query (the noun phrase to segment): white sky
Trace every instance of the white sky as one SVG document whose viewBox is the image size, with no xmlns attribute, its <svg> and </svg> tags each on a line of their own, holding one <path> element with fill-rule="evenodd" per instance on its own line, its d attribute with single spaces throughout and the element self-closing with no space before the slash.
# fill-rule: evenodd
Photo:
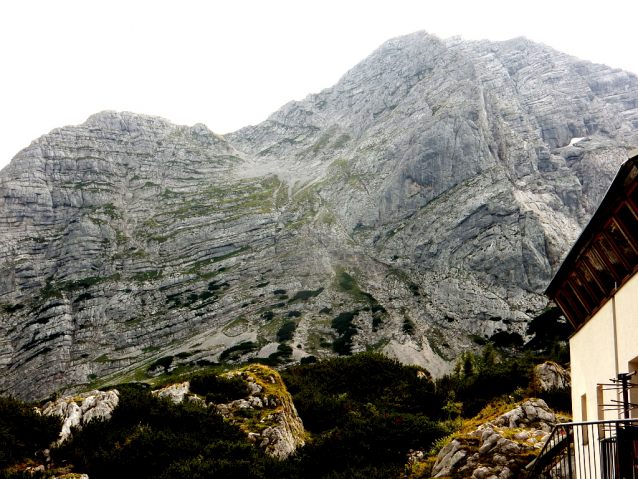
<svg viewBox="0 0 638 479">
<path fill-rule="evenodd" d="M 443 38 L 459 34 L 469 39 L 503 40 L 522 35 L 579 57 L 638 73 L 638 0 L 579 1 L 567 0 L 336 0 L 210 0 L 206 1 L 172 0 L 0 0 L 0 168 L 34 139 L 56 127 L 84 122 L 89 115 L 106 109 L 131 111 L 163 116 L 178 124 L 204 123 L 215 132 L 223 134 L 260 121 L 287 102 L 331 86 L 345 72 L 389 38 L 424 29 Z"/>
</svg>

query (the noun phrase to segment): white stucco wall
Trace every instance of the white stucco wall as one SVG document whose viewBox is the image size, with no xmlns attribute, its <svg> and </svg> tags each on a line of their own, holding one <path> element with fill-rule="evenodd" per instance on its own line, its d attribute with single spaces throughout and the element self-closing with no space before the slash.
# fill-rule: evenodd
<svg viewBox="0 0 638 479">
<path fill-rule="evenodd" d="M 572 385 L 572 404 L 574 421 L 583 421 L 582 395 L 586 394 L 587 421 L 599 420 L 597 390 L 597 384 L 610 384 L 610 379 L 616 376 L 615 354 L 613 328 L 613 301 L 609 300 L 570 340 L 570 346 Z M 618 372 L 623 373 L 629 372 L 629 363 L 638 357 L 638 274 L 636 274 L 616 292 L 615 299 L 618 357 Z M 617 419 L 619 415 L 607 410 L 603 419 Z M 611 399 L 617 398 L 607 391 L 603 401 L 609 403 Z M 633 379 L 638 383 L 638 378 Z"/>
</svg>

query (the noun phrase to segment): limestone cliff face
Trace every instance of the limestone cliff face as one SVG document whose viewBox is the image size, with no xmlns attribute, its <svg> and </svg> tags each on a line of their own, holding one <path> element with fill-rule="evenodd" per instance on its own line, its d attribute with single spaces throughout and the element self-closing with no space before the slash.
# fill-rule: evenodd
<svg viewBox="0 0 638 479">
<path fill-rule="evenodd" d="M 524 335 L 526 322 L 546 305 L 541 290 L 595 208 L 628 150 L 638 144 L 638 78 L 630 73 L 586 62 L 521 38 L 503 42 L 447 40 L 421 32 L 388 41 L 330 88 L 283 107 L 263 123 L 222 137 L 202 126 L 176 126 L 164 119 L 129 113 L 101 112 L 82 125 L 57 129 L 23 149 L 0 174 L 0 390 L 30 399 L 70 385 L 88 385 L 115 375 L 124 380 L 144 375 L 150 363 L 163 356 L 182 354 L 181 362 L 217 360 L 221 352 L 241 342 L 254 342 L 248 354 L 265 357 L 276 351 L 277 331 L 284 322 L 295 321 L 292 358 L 335 355 L 329 345 L 342 334 L 329 321 L 341 312 L 355 312 L 352 325 L 357 331 L 348 341 L 354 353 L 371 346 L 440 374 L 457 354 L 472 344 L 470 334 L 488 338 L 501 330 Z M 343 281 L 345 271 L 357 287 Z"/>
</svg>

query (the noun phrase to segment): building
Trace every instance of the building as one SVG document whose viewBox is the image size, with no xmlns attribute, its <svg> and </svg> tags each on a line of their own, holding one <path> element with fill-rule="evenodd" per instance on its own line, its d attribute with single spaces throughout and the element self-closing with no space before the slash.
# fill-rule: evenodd
<svg viewBox="0 0 638 479">
<path fill-rule="evenodd" d="M 604 411 L 608 398 L 601 399 L 603 384 L 608 384 L 621 373 L 628 373 L 638 369 L 638 277 L 635 273 L 638 269 L 638 149 L 622 166 L 596 212 L 568 254 L 546 290 L 546 294 L 557 303 L 575 330 L 569 341 L 570 345 L 572 385 L 572 403 L 574 420 L 612 419 L 611 411 Z"/>
<path fill-rule="evenodd" d="M 568 254 L 546 290 L 546 295 L 557 303 L 575 331 L 569 340 L 572 384 L 572 401 L 574 424 L 557 428 L 556 437 L 546 445 L 545 463 L 549 464 L 553 453 L 554 461 L 544 472 L 560 470 L 564 477 L 638 477 L 636 465 L 638 454 L 638 423 L 631 420 L 638 417 L 638 375 L 630 375 L 638 369 L 638 255 L 638 150 L 634 150 L 627 161 L 623 163 L 596 212 Z M 557 447 L 563 437 L 562 447 Z"/>
</svg>

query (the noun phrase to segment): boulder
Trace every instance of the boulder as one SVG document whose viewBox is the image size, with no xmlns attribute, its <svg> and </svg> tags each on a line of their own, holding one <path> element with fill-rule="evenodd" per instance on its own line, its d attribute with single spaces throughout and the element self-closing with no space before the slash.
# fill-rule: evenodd
<svg viewBox="0 0 638 479">
<path fill-rule="evenodd" d="M 76 395 L 69 395 L 47 403 L 41 408 L 35 408 L 41 415 L 56 415 L 60 416 L 63 422 L 59 438 L 57 442 L 60 444 L 71 434 L 71 428 L 76 427 L 81 427 L 95 418 L 110 418 L 113 411 L 117 406 L 119 402 L 119 394 L 118 390 L 102 391 L 96 390 Z"/>
<path fill-rule="evenodd" d="M 480 425 L 475 429 L 455 438 L 442 448 L 438 455 L 431 474 L 432 477 L 451 477 L 467 479 L 503 479 L 524 478 L 526 471 L 520 466 L 530 462 L 549 438 L 547 432 L 559 421 L 543 400 L 530 399 Z"/>
<path fill-rule="evenodd" d="M 562 388 L 571 386 L 571 377 L 570 372 L 556 363 L 551 361 L 548 361 L 535 367 L 534 374 L 537 383 L 542 391 L 545 391 L 556 388 Z"/>
</svg>

